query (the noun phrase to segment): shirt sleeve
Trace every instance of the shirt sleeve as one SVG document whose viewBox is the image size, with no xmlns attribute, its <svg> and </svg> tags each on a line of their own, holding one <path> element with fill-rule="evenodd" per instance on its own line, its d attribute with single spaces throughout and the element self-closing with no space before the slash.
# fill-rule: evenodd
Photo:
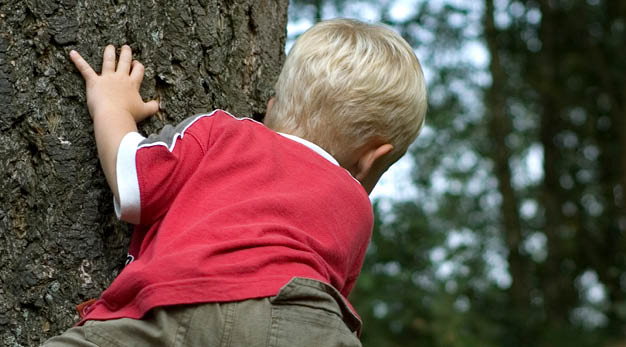
<svg viewBox="0 0 626 347">
<path fill-rule="evenodd" d="M 166 212 L 183 185 L 198 167 L 205 153 L 204 143 L 208 143 L 211 125 L 208 115 L 190 117 L 174 127 L 170 125 L 165 126 L 160 133 L 151 135 L 147 139 L 134 131 L 125 135 L 120 144 L 117 157 L 116 172 L 119 196 L 119 202 L 114 200 L 116 216 L 120 219 L 135 224 L 149 224 Z"/>
<path fill-rule="evenodd" d="M 145 139 L 143 136 L 136 132 L 132 132 L 125 135 L 122 140 L 118 149 L 116 164 L 116 176 L 118 188 L 119 201 L 114 198 L 114 205 L 116 216 L 120 219 L 135 224 L 139 224 L 140 214 L 140 198 L 135 159 L 136 157 L 136 151 L 139 143 Z"/>
</svg>

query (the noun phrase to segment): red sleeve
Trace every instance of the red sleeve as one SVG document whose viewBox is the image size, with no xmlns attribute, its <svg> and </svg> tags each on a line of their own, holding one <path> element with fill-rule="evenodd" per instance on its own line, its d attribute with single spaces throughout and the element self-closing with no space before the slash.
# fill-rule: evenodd
<svg viewBox="0 0 626 347">
<path fill-rule="evenodd" d="M 130 133 L 125 136 L 118 151 L 117 166 L 116 170 L 120 202 L 116 204 L 116 212 L 119 218 L 134 224 L 149 224 L 164 214 L 184 184 L 197 168 L 204 155 L 209 139 L 212 121 L 211 114 L 190 117 L 175 127 L 169 125 L 164 127 L 160 133 L 145 138 L 136 133 Z"/>
</svg>

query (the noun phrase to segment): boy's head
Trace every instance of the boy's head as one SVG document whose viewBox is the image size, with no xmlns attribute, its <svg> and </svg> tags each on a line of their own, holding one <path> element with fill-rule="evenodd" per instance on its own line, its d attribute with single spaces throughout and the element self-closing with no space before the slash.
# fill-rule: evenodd
<svg viewBox="0 0 626 347">
<path fill-rule="evenodd" d="M 270 128 L 302 137 L 319 145 L 331 154 L 346 168 L 350 165 L 349 161 L 369 143 L 389 144 L 393 147 L 385 156 L 385 169 L 402 156 L 416 137 L 423 125 L 426 108 L 426 87 L 420 65 L 411 47 L 396 33 L 385 27 L 348 19 L 336 19 L 318 23 L 299 37 L 289 54 L 275 87 L 275 99 L 266 118 L 266 123 Z"/>
</svg>

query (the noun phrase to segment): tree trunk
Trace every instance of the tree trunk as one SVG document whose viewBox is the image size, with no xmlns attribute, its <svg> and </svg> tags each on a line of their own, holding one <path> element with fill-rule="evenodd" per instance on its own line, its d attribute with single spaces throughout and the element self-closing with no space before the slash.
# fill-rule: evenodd
<svg viewBox="0 0 626 347">
<path fill-rule="evenodd" d="M 223 108 L 235 114 L 261 118 L 284 57 L 287 0 L 250 0 L 228 1 L 206 0 L 164 1 L 115 0 L 111 1 L 29 0 L 0 0 L 0 281 L 0 346 L 32 346 L 68 328 L 77 321 L 76 304 L 99 295 L 118 273 L 124 263 L 130 227 L 114 218 L 112 198 L 97 160 L 92 126 L 85 103 L 84 83 L 67 57 L 70 49 L 76 49 L 99 71 L 103 48 L 108 44 L 130 44 L 136 58 L 147 66 L 141 94 L 146 98 L 160 98 L 162 111 L 140 127 L 145 133 L 154 132 L 166 123 L 177 122 L 193 114 Z"/>
<path fill-rule="evenodd" d="M 567 75 L 561 64 L 565 60 L 567 43 L 565 34 L 561 34 L 560 21 L 564 18 L 562 10 L 554 3 L 548 0 L 540 0 L 539 5 L 542 15 L 539 31 L 539 38 L 542 43 L 541 51 L 537 55 L 534 64 L 537 68 L 533 80 L 534 86 L 540 96 L 540 123 L 539 136 L 543 149 L 543 167 L 544 175 L 540 198 L 544 211 L 544 231 L 547 238 L 547 257 L 540 270 L 540 280 L 543 291 L 543 301 L 546 325 L 545 331 L 565 332 L 570 324 L 570 311 L 580 302 L 574 279 L 578 275 L 571 244 L 571 233 L 575 235 L 579 228 L 573 223 L 569 222 L 563 212 L 563 207 L 574 194 L 561 186 L 561 177 L 568 172 L 568 163 L 563 154 L 566 149 L 555 139 L 555 135 L 568 128 L 564 118 L 568 101 L 564 98 L 572 94 L 564 85 L 563 81 Z"/>
<path fill-rule="evenodd" d="M 520 253 L 522 241 L 522 229 L 517 197 L 512 182 L 512 175 L 509 163 L 511 156 L 511 151 L 505 139 L 512 133 L 512 121 L 508 115 L 507 106 L 506 83 L 507 76 L 501 61 L 498 40 L 499 32 L 495 25 L 495 12 L 493 0 L 486 0 L 485 4 L 484 25 L 486 43 L 491 56 L 489 69 L 492 77 L 492 84 L 487 91 L 485 104 L 488 110 L 489 137 L 491 138 L 493 145 L 489 155 L 494 164 L 494 169 L 498 182 L 499 191 L 502 197 L 502 203 L 500 208 L 501 224 L 508 252 L 507 259 L 512 280 L 509 290 L 510 298 L 508 312 L 511 312 L 510 330 L 514 334 L 510 338 L 513 345 L 526 346 L 530 341 L 529 326 L 530 280 L 528 275 L 531 271 L 527 257 Z M 528 325 L 518 324 L 526 320 Z"/>
<path fill-rule="evenodd" d="M 626 266 L 626 247 L 624 234 L 626 219 L 626 84 L 622 74 L 615 73 L 615 71 L 623 71 L 626 64 L 619 57 L 623 57 L 626 51 L 621 38 L 613 39 L 613 28 L 626 18 L 626 3 L 606 1 L 602 6 L 604 39 L 599 43 L 589 47 L 589 52 L 594 52 L 597 58 L 591 65 L 597 69 L 599 89 L 609 97 L 611 107 L 607 115 L 611 121 L 612 126 L 598 131 L 597 140 L 600 150 L 598 161 L 600 174 L 598 181 L 602 183 L 602 193 L 605 202 L 605 211 L 601 217 L 604 227 L 595 233 L 600 241 L 595 245 L 597 250 L 593 255 L 590 262 L 598 274 L 600 280 L 605 286 L 610 305 L 606 313 L 608 324 L 606 329 L 611 335 L 621 340 L 626 336 L 625 313 L 623 309 L 626 304 L 626 293 L 623 289 L 623 270 Z"/>
</svg>

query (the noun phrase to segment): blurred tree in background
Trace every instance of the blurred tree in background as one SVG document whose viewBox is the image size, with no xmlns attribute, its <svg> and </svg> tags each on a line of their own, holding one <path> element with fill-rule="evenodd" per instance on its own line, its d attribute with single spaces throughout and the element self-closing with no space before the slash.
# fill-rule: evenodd
<svg viewBox="0 0 626 347">
<path fill-rule="evenodd" d="M 374 204 L 378 219 L 366 263 L 352 299 L 365 321 L 364 346 L 626 346 L 626 321 L 626 200 L 626 2 L 603 0 L 389 0 L 383 1 L 291 0 L 289 31 L 297 33 L 320 19 L 341 16 L 383 22 L 401 33 L 413 46 L 424 67 L 430 91 L 427 126 L 411 150 L 413 190 L 401 199 L 382 199 Z"/>
</svg>

